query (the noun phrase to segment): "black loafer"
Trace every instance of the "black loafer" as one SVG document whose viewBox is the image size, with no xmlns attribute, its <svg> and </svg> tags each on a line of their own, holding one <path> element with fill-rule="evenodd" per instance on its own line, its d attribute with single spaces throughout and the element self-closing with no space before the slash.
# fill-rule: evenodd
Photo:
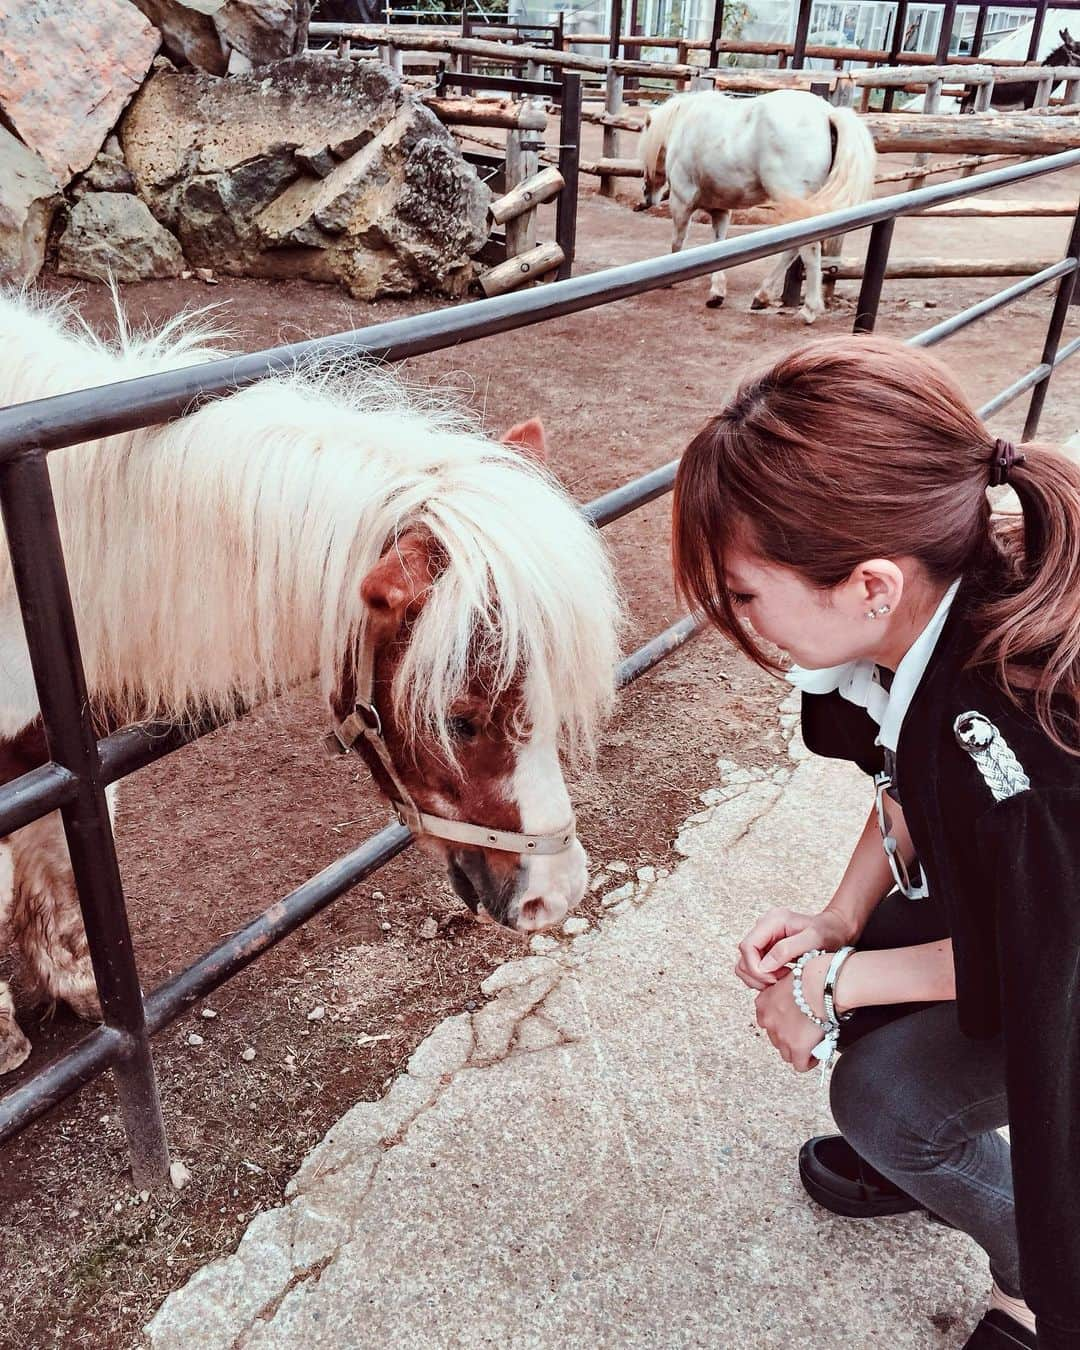
<svg viewBox="0 0 1080 1350">
<path fill-rule="evenodd" d="M 966 1343 L 963 1350 L 1037 1350 L 1037 1336 L 999 1309 L 991 1309 L 985 1314 Z"/>
<path fill-rule="evenodd" d="M 873 1218 L 921 1210 L 925 1207 L 873 1168 L 839 1135 L 811 1137 L 800 1149 L 798 1164 L 802 1184 L 813 1200 L 833 1213 L 852 1218 Z"/>
</svg>

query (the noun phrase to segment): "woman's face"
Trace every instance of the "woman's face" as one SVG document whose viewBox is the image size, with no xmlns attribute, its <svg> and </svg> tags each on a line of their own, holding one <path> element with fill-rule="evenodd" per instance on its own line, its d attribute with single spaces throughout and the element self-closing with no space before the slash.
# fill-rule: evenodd
<svg viewBox="0 0 1080 1350">
<path fill-rule="evenodd" d="M 886 624 L 867 621 L 867 613 L 886 603 L 894 610 L 904 583 L 902 573 L 894 564 L 870 562 L 861 566 L 845 581 L 831 590 L 819 590 L 790 568 L 772 563 L 734 547 L 725 558 L 725 579 L 735 610 L 761 638 L 788 653 L 796 664 L 811 669 L 838 665 L 857 659 L 875 659 Z"/>
</svg>

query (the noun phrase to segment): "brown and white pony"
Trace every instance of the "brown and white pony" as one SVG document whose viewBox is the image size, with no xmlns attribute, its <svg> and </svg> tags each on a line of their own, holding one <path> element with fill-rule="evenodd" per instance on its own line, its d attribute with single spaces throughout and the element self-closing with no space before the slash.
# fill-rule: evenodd
<svg viewBox="0 0 1080 1350">
<path fill-rule="evenodd" d="M 485 437 L 462 413 L 421 402 L 384 373 L 321 371 L 265 381 L 208 405 L 181 421 L 60 450 L 49 461 L 89 690 L 103 729 L 149 718 L 184 719 L 208 710 L 223 719 L 317 672 L 334 723 L 348 719 L 365 662 L 396 785 L 368 742 L 358 744 L 383 791 L 440 820 L 541 837 L 569 830 L 566 846 L 537 855 L 422 835 L 419 843 L 445 865 L 456 889 L 475 911 L 523 932 L 556 924 L 584 893 L 587 859 L 575 836 L 559 751 L 587 755 L 613 694 L 621 609 L 609 563 L 598 534 L 533 456 Z M 0 293 L 0 404 L 13 403 L 202 361 L 220 353 L 178 320 L 152 336 L 122 334 L 113 349 L 95 339 L 60 309 Z M 0 943 L 17 946 L 36 990 L 87 1017 L 98 1016 L 98 1003 L 60 821 L 55 814 L 10 836 L 0 877 Z M 6 546 L 0 540 L 0 782 L 45 760 L 46 751 Z M 7 986 L 0 982 L 0 1073 L 16 1067 L 28 1053 Z M 535 426 L 518 437 L 535 443 Z"/>
</svg>

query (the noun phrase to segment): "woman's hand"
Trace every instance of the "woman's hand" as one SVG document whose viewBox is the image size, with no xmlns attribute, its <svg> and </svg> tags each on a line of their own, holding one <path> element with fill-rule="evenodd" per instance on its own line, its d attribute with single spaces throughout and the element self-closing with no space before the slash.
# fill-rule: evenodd
<svg viewBox="0 0 1080 1350">
<path fill-rule="evenodd" d="M 828 908 L 817 914 L 804 914 L 780 908 L 770 911 L 757 922 L 739 945 L 739 958 L 734 971 L 749 988 L 759 991 L 769 988 L 786 974 L 785 966 L 810 950 L 834 951 L 852 942 L 856 935 L 850 918 Z"/>
<path fill-rule="evenodd" d="M 760 992 L 755 1000 L 757 1021 L 783 1059 L 798 1072 L 806 1072 L 817 1064 L 811 1053 L 823 1038 L 823 1030 L 799 1010 L 794 1001 L 792 976 L 785 970 L 776 983 Z M 807 963 L 803 970 L 803 990 L 807 1003 L 818 1015 L 822 1015 L 824 975 L 830 960 L 827 955 Z"/>
</svg>

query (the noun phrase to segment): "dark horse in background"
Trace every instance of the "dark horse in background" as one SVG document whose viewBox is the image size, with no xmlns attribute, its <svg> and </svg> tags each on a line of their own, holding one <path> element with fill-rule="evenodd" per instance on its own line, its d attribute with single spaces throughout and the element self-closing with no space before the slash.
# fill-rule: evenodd
<svg viewBox="0 0 1080 1350">
<path fill-rule="evenodd" d="M 1033 107 L 1038 93 L 1039 80 L 997 85 L 992 89 L 991 107 L 1010 109 L 1029 109 Z M 1080 43 L 1073 39 L 1066 28 L 1058 31 L 1062 43 L 1044 59 L 1023 64 L 1043 67 L 1052 66 L 1057 67 L 1080 66 Z M 961 103 L 960 111 L 965 114 L 974 110 L 976 92 L 970 89 L 965 95 Z"/>
</svg>

